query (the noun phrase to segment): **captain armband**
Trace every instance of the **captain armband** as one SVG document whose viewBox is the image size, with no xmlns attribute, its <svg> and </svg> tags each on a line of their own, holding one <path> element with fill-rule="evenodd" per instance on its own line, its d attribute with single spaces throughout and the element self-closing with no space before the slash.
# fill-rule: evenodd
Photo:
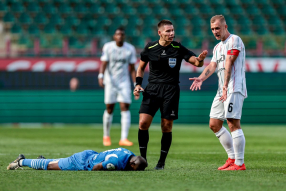
<svg viewBox="0 0 286 191">
<path fill-rule="evenodd" d="M 238 56 L 240 52 L 240 51 L 236 49 L 231 49 L 233 50 L 228 50 L 227 53 L 227 55 L 233 55 Z"/>
</svg>

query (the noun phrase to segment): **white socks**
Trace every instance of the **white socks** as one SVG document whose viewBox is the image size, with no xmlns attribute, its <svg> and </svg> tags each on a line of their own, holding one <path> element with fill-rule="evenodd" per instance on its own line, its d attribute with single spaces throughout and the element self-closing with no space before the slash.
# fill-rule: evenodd
<svg viewBox="0 0 286 191">
<path fill-rule="evenodd" d="M 237 130 L 232 132 L 231 135 L 232 133 L 233 142 L 235 157 L 235 164 L 239 166 L 241 166 L 244 162 L 244 157 L 245 143 L 245 139 L 244 134 L 241 128 Z"/>
<path fill-rule="evenodd" d="M 122 111 L 121 114 L 121 140 L 126 139 L 127 139 L 129 131 L 131 120 L 131 115 L 129 110 L 127 111 Z M 103 136 L 110 136 L 110 128 L 112 123 L 113 115 L 114 114 L 109 114 L 105 109 L 103 116 Z"/>
<path fill-rule="evenodd" d="M 103 136 L 110 136 L 110 128 L 112 123 L 113 115 L 114 114 L 109 114 L 105 109 L 103 116 Z"/>
<path fill-rule="evenodd" d="M 215 134 L 218 138 L 220 142 L 224 148 L 228 155 L 228 158 L 234 159 L 235 158 L 235 154 L 233 146 L 233 140 L 229 132 L 226 128 L 222 126 L 222 128 L 216 133 Z"/>
<path fill-rule="evenodd" d="M 129 131 L 131 120 L 131 115 L 129 110 L 125 111 L 122 111 L 121 114 L 121 140 L 126 139 L 127 139 Z"/>
<path fill-rule="evenodd" d="M 228 158 L 235 159 L 235 164 L 239 166 L 243 165 L 244 163 L 244 158 L 245 142 L 245 138 L 242 129 L 239 129 L 235 131 L 231 132 L 231 136 L 228 130 L 224 127 L 222 127 L 215 135 L 217 136 L 228 155 Z"/>
</svg>

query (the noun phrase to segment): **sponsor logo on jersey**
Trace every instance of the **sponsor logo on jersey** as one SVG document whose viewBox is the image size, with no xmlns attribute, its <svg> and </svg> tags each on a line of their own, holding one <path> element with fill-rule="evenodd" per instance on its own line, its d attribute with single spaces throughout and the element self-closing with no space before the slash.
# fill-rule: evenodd
<svg viewBox="0 0 286 191">
<path fill-rule="evenodd" d="M 225 59 L 225 55 L 221 55 L 221 57 L 218 61 L 217 59 L 217 64 L 219 64 L 219 63 L 224 61 Z"/>
<path fill-rule="evenodd" d="M 172 69 L 173 68 L 176 66 L 176 58 L 169 58 L 169 65 Z"/>
<path fill-rule="evenodd" d="M 115 59 L 115 57 L 112 61 L 116 63 L 119 62 L 125 63 L 127 60 L 125 59 Z"/>
<path fill-rule="evenodd" d="M 161 55 L 166 55 L 165 51 L 164 49 Z"/>
</svg>

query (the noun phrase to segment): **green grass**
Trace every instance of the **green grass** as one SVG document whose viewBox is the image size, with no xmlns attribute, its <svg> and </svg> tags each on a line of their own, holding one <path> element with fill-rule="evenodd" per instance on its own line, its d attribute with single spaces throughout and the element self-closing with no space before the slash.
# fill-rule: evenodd
<svg viewBox="0 0 286 191">
<path fill-rule="evenodd" d="M 246 150 L 245 157 L 246 171 L 225 172 L 216 170 L 218 166 L 223 165 L 227 157 L 216 136 L 208 129 L 208 125 L 175 125 L 173 131 L 173 142 L 166 163 L 165 170 L 161 171 L 153 170 L 159 157 L 161 133 L 158 125 L 152 125 L 150 132 L 150 139 L 147 154 L 149 165 L 145 172 L 94 172 L 42 171 L 26 168 L 13 171 L 7 171 L 6 166 L 17 157 L 19 153 L 25 154 L 27 158 L 33 158 L 41 154 L 48 158 L 66 157 L 76 152 L 88 149 L 92 149 L 100 152 L 112 148 L 117 148 L 120 134 L 119 125 L 114 125 L 111 134 L 113 146 L 109 147 L 102 147 L 102 132 L 101 125 L 59 125 L 38 127 L 34 125 L 26 125 L 20 128 L 16 128 L 6 125 L 0 125 L 0 190 L 63 190 L 67 191 L 76 190 L 196 190 L 216 190 L 220 191 L 227 190 L 286 190 L 286 127 L 282 125 L 269 126 L 259 125 L 244 125 L 243 129 L 246 137 Z M 131 127 L 129 138 L 136 144 L 128 149 L 139 155 L 137 139 L 137 125 Z"/>
</svg>

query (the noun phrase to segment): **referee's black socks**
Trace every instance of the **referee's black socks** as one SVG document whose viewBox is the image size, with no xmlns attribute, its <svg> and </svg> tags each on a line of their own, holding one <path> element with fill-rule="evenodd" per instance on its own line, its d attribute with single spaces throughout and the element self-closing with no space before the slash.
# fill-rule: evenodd
<svg viewBox="0 0 286 191">
<path fill-rule="evenodd" d="M 147 146 L 149 141 L 149 131 L 147 130 L 140 130 L 139 128 L 138 135 L 138 140 L 140 152 L 141 156 L 147 160 L 146 157 L 147 150 Z"/>
<path fill-rule="evenodd" d="M 161 145 L 161 153 L 160 158 L 158 162 L 162 164 L 165 164 L 165 161 L 169 150 L 172 142 L 172 132 L 166 132 L 168 133 L 164 133 L 162 134 Z"/>
</svg>

